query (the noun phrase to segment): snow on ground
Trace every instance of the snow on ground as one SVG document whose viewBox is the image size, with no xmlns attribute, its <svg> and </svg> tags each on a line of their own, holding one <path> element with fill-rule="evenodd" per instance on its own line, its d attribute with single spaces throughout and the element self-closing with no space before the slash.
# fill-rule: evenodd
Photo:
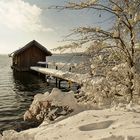
<svg viewBox="0 0 140 140">
<path fill-rule="evenodd" d="M 37 128 L 31 129 L 18 133 L 14 131 L 4 132 L 3 136 L 0 140 L 140 140 L 140 106 L 134 107 L 127 106 L 127 107 L 118 109 L 114 108 L 101 110 L 87 110 L 79 113 L 75 115 L 55 123 L 49 124 L 48 123 L 44 121 L 42 125 Z"/>
</svg>

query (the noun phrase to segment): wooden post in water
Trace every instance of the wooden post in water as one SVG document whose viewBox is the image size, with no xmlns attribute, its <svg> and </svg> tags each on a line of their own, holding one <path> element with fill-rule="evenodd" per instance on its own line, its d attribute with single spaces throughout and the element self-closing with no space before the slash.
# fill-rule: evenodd
<svg viewBox="0 0 140 140">
<path fill-rule="evenodd" d="M 56 88 L 57 86 L 58 80 L 56 76 Z M 58 66 L 56 66 L 56 70 L 58 70 Z"/>
<path fill-rule="evenodd" d="M 61 87 L 61 78 L 59 81 L 59 90 Z"/>
<path fill-rule="evenodd" d="M 68 84 L 68 88 L 70 89 L 72 85 L 72 83 L 69 79 Z M 69 69 L 69 72 L 73 71 L 72 70 L 71 66 Z"/>
</svg>

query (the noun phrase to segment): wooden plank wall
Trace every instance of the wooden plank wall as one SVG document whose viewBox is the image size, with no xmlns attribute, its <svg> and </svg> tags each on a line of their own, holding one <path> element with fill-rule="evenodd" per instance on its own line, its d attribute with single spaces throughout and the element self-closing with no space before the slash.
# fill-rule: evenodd
<svg viewBox="0 0 140 140">
<path fill-rule="evenodd" d="M 24 51 L 18 55 L 16 56 L 15 57 L 13 60 L 14 62 L 16 61 L 16 57 L 17 57 L 17 65 L 14 64 L 14 66 L 17 66 L 22 72 L 22 69 L 27 70 L 25 69 L 30 70 L 30 66 L 36 66 L 38 61 L 46 61 L 46 54 L 41 50 L 37 47 L 35 46 L 33 46 L 29 48 Z"/>
</svg>

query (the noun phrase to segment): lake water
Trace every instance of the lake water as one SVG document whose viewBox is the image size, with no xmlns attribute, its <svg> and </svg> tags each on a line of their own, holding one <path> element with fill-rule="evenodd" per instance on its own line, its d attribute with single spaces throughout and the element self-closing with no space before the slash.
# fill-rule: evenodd
<svg viewBox="0 0 140 140">
<path fill-rule="evenodd" d="M 0 55 L 0 131 L 8 129 L 13 129 L 11 128 L 15 127 L 16 123 L 21 121 L 24 113 L 31 103 L 34 95 L 38 93 L 43 93 L 47 91 L 51 91 L 54 85 L 52 84 L 51 86 L 47 86 L 46 82 L 41 79 L 38 77 L 30 73 L 25 72 L 23 73 L 14 73 L 10 67 L 11 65 L 11 58 L 5 55 L 5 56 Z"/>
<path fill-rule="evenodd" d="M 23 121 L 23 115 L 27 109 L 30 105 L 33 99 L 33 96 L 37 94 L 38 93 L 43 93 L 47 91 L 51 91 L 54 86 L 55 88 L 55 83 L 52 82 L 51 84 L 47 85 L 47 83 L 42 79 L 41 79 L 37 76 L 30 73 L 25 72 L 21 73 L 17 72 L 13 72 L 11 68 L 10 69 L 11 63 L 11 58 L 10 58 L 6 55 L 0 55 L 0 131 L 11 129 L 13 129 L 17 123 Z M 77 62 L 84 61 L 85 59 L 85 57 L 78 56 L 78 57 L 71 55 L 56 55 L 48 58 L 48 61 L 67 62 Z"/>
</svg>

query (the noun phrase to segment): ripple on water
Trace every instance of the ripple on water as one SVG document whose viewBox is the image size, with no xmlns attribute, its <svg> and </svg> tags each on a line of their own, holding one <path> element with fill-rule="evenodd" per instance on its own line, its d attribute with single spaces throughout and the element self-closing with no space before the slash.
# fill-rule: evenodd
<svg viewBox="0 0 140 140">
<path fill-rule="evenodd" d="M 7 56 L 1 56 L 0 54 L 0 131 L 8 129 L 12 129 L 16 123 L 22 121 L 22 117 L 24 113 L 27 109 L 31 103 L 33 99 L 33 96 L 38 93 L 42 93 L 44 92 L 52 89 L 52 87 L 47 87 L 46 83 L 44 83 L 44 81 L 40 79 L 36 76 L 29 73 L 13 73 L 13 72 L 10 67 L 11 63 L 11 61 L 9 57 Z"/>
</svg>

